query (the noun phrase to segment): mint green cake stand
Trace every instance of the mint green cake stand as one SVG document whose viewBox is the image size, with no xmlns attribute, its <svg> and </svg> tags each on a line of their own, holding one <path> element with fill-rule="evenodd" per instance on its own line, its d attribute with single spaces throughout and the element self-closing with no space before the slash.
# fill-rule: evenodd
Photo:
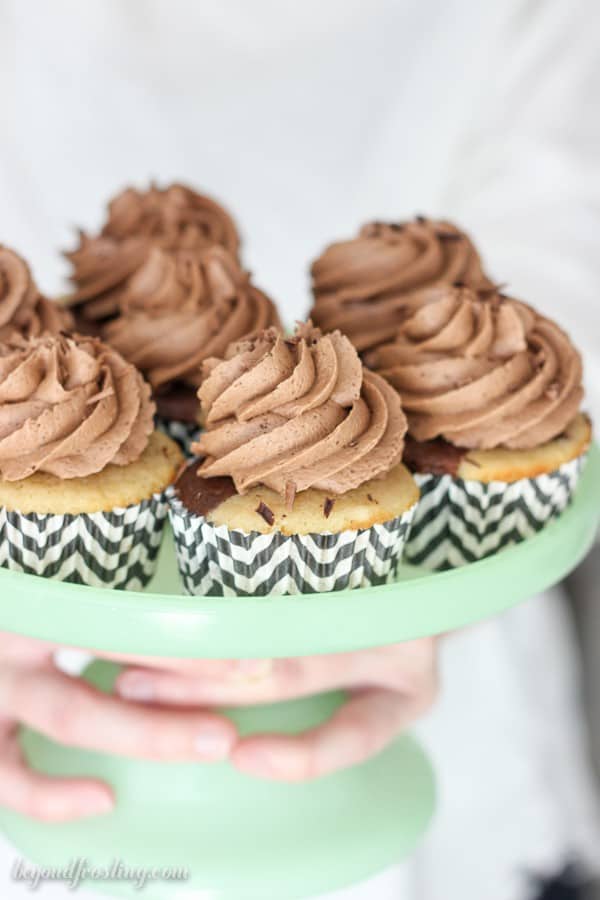
<svg viewBox="0 0 600 900">
<path fill-rule="evenodd" d="M 291 900 L 321 894 L 362 880 L 407 856 L 428 826 L 435 804 L 434 778 L 426 758 L 411 737 L 403 737 L 370 762 L 308 784 L 283 784 L 252 779 L 225 765 L 151 763 L 59 746 L 28 730 L 21 738 L 30 765 L 46 773 L 99 776 L 113 785 L 118 803 L 113 814 L 72 824 L 46 825 L 3 811 L 0 820 L 7 836 L 26 856 L 43 865 L 60 866 L 82 856 L 98 867 L 118 859 L 130 867 L 184 867 L 191 873 L 188 881 L 150 882 L 142 894 L 150 900 L 176 897 L 186 900 Z M 350 651 L 446 632 L 496 614 L 555 583 L 575 567 L 591 546 L 600 518 L 600 451 L 593 447 L 572 506 L 539 534 L 486 560 L 440 574 L 404 566 L 396 583 L 371 589 L 290 597 L 242 598 L 193 598 L 181 595 L 170 534 L 166 536 L 155 581 L 143 592 L 118 592 L 70 585 L 0 570 L 0 629 L 72 646 L 114 652 L 183 658 L 244 658 L 283 657 Z M 263 731 L 298 732 L 327 719 L 344 698 L 330 693 L 290 703 L 226 711 L 244 734 Z M 89 681 L 109 691 L 118 668 L 96 661 L 86 673 Z M 113 895 L 135 893 L 129 882 L 89 883 Z"/>
</svg>

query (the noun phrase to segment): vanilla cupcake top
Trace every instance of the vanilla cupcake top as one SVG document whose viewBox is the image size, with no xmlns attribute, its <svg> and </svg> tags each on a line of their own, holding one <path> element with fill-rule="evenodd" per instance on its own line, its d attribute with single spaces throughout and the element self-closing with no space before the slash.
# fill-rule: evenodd
<svg viewBox="0 0 600 900">
<path fill-rule="evenodd" d="M 414 220 L 402 223 L 371 223 L 364 226 L 355 238 L 330 245 L 311 267 L 314 301 L 311 317 L 324 331 L 338 328 L 348 336 L 360 352 L 393 338 L 404 315 L 418 303 L 420 291 L 439 285 L 460 282 L 478 289 L 492 288 L 492 283 L 485 274 L 477 251 L 467 235 L 451 223 L 418 217 Z"/>
<path fill-rule="evenodd" d="M 581 358 L 565 333 L 555 323 L 539 314 L 526 304 L 500 294 L 477 295 L 468 288 L 451 287 L 432 292 L 425 303 L 402 323 L 395 341 L 382 346 L 367 356 L 367 363 L 383 376 L 400 392 L 409 423 L 409 432 L 418 442 L 440 437 L 459 447 L 481 449 L 501 447 L 527 449 L 541 445 L 562 433 L 578 412 L 583 395 Z"/>
<path fill-rule="evenodd" d="M 154 406 L 150 399 L 150 389 L 133 366 L 125 362 L 118 353 L 95 339 L 60 335 L 0 343 L 0 477 L 7 481 L 21 481 L 36 472 L 45 472 L 65 479 L 90 475 L 100 471 L 109 464 L 124 466 L 138 458 L 146 448 L 153 426 Z"/>
<path fill-rule="evenodd" d="M 254 485 L 263 484 L 293 500 L 295 493 L 313 487 L 340 494 L 387 473 L 401 460 L 407 423 L 397 394 L 380 376 L 364 369 L 350 341 L 338 331 L 325 335 L 309 324 L 298 326 L 294 337 L 288 341 L 271 328 L 253 339 L 231 346 L 222 360 L 208 360 L 204 366 L 206 377 L 198 393 L 207 426 L 193 450 L 205 459 L 197 473 L 203 477 L 230 476 L 240 494 Z"/>
<path fill-rule="evenodd" d="M 108 205 L 108 217 L 99 235 L 91 237 L 80 231 L 79 247 L 65 254 L 73 266 L 72 279 L 75 289 L 69 302 L 78 307 L 78 314 L 83 321 L 95 322 L 105 320 L 116 313 L 120 296 L 130 277 L 145 261 L 152 248 L 157 247 L 167 250 L 187 250 L 197 253 L 215 245 L 223 246 L 237 259 L 240 239 L 235 224 L 227 211 L 208 196 L 200 194 L 182 185 L 174 184 L 162 190 L 154 185 L 144 192 L 129 187 L 116 196 Z"/>
<path fill-rule="evenodd" d="M 268 297 L 252 284 L 233 256 L 221 247 L 212 247 L 199 254 L 189 251 L 172 252 L 153 247 L 144 262 L 131 278 L 120 299 L 119 315 L 104 326 L 103 337 L 125 357 L 142 371 L 155 389 L 176 379 L 197 386 L 200 381 L 200 366 L 203 360 L 212 356 L 222 356 L 231 342 L 247 337 L 270 326 L 281 327 L 274 304 Z"/>
<path fill-rule="evenodd" d="M 69 312 L 41 295 L 32 277 L 26 262 L 16 253 L 10 249 L 0 245 L 0 341 L 6 341 L 21 336 L 28 338 L 47 333 L 57 333 L 63 330 L 68 330 L 72 325 L 72 318 Z"/>
</svg>

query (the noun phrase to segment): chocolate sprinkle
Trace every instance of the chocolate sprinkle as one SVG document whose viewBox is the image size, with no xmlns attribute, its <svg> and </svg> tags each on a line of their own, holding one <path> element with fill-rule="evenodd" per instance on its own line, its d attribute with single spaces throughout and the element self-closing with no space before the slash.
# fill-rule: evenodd
<svg viewBox="0 0 600 900">
<path fill-rule="evenodd" d="M 273 511 L 261 500 L 259 504 L 255 511 L 264 519 L 267 524 L 271 526 L 274 524 L 275 518 Z"/>
<path fill-rule="evenodd" d="M 324 515 L 327 519 L 329 517 L 333 508 L 335 502 L 334 499 L 327 497 L 324 503 Z"/>
</svg>

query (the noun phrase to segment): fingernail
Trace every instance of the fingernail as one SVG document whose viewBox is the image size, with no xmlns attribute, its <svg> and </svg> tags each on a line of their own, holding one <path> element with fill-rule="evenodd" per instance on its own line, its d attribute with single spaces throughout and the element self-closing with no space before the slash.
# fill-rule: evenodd
<svg viewBox="0 0 600 900">
<path fill-rule="evenodd" d="M 244 659 L 236 661 L 232 673 L 234 680 L 238 681 L 257 680 L 261 680 L 270 676 L 273 668 L 273 662 L 269 659 Z"/>
<path fill-rule="evenodd" d="M 156 695 L 152 681 L 143 675 L 132 674 L 123 676 L 117 683 L 117 692 L 125 699 L 146 702 L 154 700 Z"/>
<path fill-rule="evenodd" d="M 91 816 L 98 815 L 103 815 L 113 811 L 114 807 L 114 802 L 111 796 L 105 793 L 93 792 L 82 798 L 79 808 L 82 814 Z"/>
<path fill-rule="evenodd" d="M 231 748 L 231 740 L 226 734 L 219 732 L 203 732 L 197 736 L 194 742 L 195 750 L 203 759 L 212 760 L 219 760 L 227 757 Z"/>
</svg>

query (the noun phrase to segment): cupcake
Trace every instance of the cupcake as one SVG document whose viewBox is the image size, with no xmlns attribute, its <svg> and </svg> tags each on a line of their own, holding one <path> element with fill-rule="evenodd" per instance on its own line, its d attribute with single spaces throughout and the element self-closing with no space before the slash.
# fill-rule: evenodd
<svg viewBox="0 0 600 900">
<path fill-rule="evenodd" d="M 4 342 L 17 337 L 35 337 L 45 333 L 56 333 L 71 328 L 73 323 L 70 313 L 56 303 L 42 296 L 34 282 L 27 264 L 18 254 L 6 247 L 0 245 L 0 341 Z"/>
<path fill-rule="evenodd" d="M 150 399 L 150 388 L 131 364 L 96 339 L 63 335 L 16 339 L 0 344 L 0 565 L 13 570 L 82 584 L 133 589 L 145 585 L 152 576 L 166 516 L 165 489 L 173 482 L 183 459 L 178 447 L 166 436 L 153 430 L 154 406 Z"/>
<path fill-rule="evenodd" d="M 401 325 L 395 339 L 366 355 L 366 362 L 400 392 L 409 423 L 404 459 L 416 476 L 422 492 L 405 557 L 431 568 L 447 568 L 474 561 L 535 533 L 567 507 L 577 483 L 591 438 L 591 422 L 580 410 L 583 395 L 581 357 L 559 326 L 524 303 L 497 293 L 479 295 L 464 286 L 435 290 Z"/>
<path fill-rule="evenodd" d="M 239 236 L 231 216 L 213 200 L 176 183 L 163 190 L 153 186 L 143 193 L 129 187 L 109 203 L 107 220 L 98 236 L 80 235 L 80 247 L 67 255 L 73 266 L 74 292 L 68 300 L 74 307 L 78 329 L 112 343 L 150 379 L 158 408 L 158 426 L 178 442 L 186 453 L 198 433 L 195 368 L 194 357 L 202 357 L 202 345 L 210 340 L 215 328 L 222 325 L 224 312 L 237 306 L 238 326 L 246 308 L 246 319 L 250 320 L 248 332 L 277 322 L 266 296 L 247 285 L 248 278 L 238 264 Z M 245 296 L 239 303 L 234 296 L 236 292 Z M 245 332 L 236 331 L 232 337 L 241 338 Z M 214 248 L 215 257 L 205 257 Z M 215 304 L 219 306 L 220 314 L 215 314 Z"/>
<path fill-rule="evenodd" d="M 120 298 L 118 315 L 102 328 L 102 337 L 141 371 L 152 386 L 158 411 L 160 427 L 178 441 L 184 450 L 188 450 L 191 441 L 197 438 L 199 405 L 196 394 L 200 381 L 201 364 L 208 358 L 222 356 L 230 343 L 248 337 L 270 326 L 280 327 L 275 306 L 267 296 L 252 284 L 233 256 L 222 247 L 216 246 L 199 253 L 187 250 L 169 251 L 154 246 L 142 265 L 131 277 Z"/>
<path fill-rule="evenodd" d="M 468 236 L 451 223 L 429 219 L 419 216 L 415 220 L 397 224 L 376 222 L 365 225 L 356 238 L 330 245 L 311 266 L 314 301 L 310 318 L 325 331 L 339 329 L 348 336 L 359 352 L 368 351 L 393 338 L 400 322 L 418 303 L 422 291 L 434 287 L 460 282 L 479 290 L 494 288 L 493 284 L 485 274 L 477 251 Z"/>
<path fill-rule="evenodd" d="M 78 328 L 87 333 L 98 334 L 98 326 L 118 313 L 120 297 L 130 278 L 146 260 L 151 249 L 156 246 L 168 250 L 202 251 L 214 245 L 222 246 L 237 259 L 240 240 L 235 224 L 227 211 L 208 196 L 202 195 L 183 185 L 173 184 L 163 190 L 153 185 L 143 192 L 129 187 L 109 202 L 107 219 L 99 235 L 90 236 L 80 231 L 78 248 L 65 254 L 73 269 L 71 279 L 75 288 L 68 301 L 75 309 Z"/>
<path fill-rule="evenodd" d="M 206 427 L 194 449 L 201 458 L 189 464 L 173 487 L 170 513 L 184 586 L 189 593 L 211 595 L 263 595 L 329 591 L 382 583 L 394 577 L 419 494 L 414 480 L 401 461 L 407 424 L 398 395 L 381 377 L 364 369 L 352 344 L 338 331 L 325 335 L 310 325 L 301 325 L 289 341 L 271 328 L 250 340 L 231 345 L 221 359 L 206 360 L 203 369 L 204 379 L 198 392 Z"/>
</svg>

